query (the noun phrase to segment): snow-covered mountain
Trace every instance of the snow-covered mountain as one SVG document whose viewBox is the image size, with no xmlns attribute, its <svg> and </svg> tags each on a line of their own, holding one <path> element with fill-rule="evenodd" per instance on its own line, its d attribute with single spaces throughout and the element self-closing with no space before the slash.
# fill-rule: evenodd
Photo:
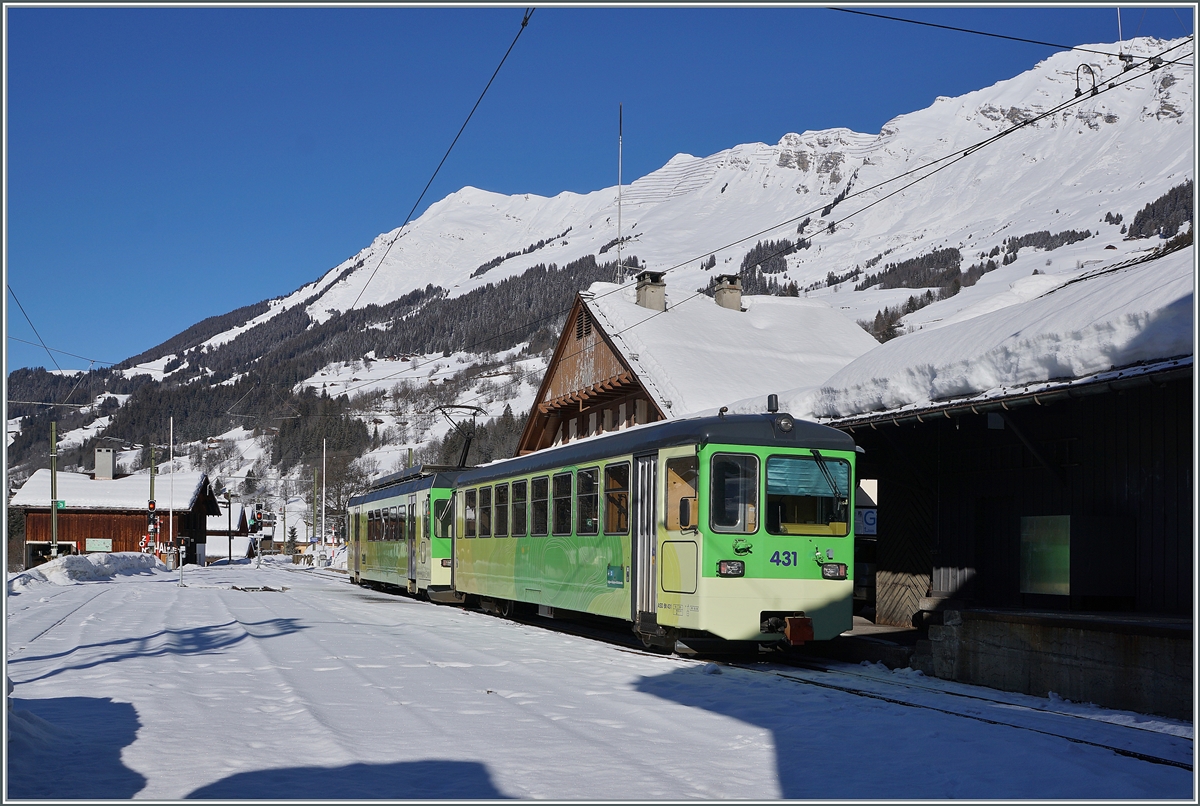
<svg viewBox="0 0 1200 806">
<path fill-rule="evenodd" d="M 1058 53 L 1016 77 L 890 120 L 876 135 L 837 129 L 784 135 L 777 144 L 748 143 L 708 156 L 677 155 L 661 168 L 620 189 L 624 256 L 636 255 L 641 267 L 666 272 L 668 302 L 693 293 L 717 274 L 736 273 L 759 240 L 796 244 L 770 277 L 827 302 L 852 320 L 871 321 L 883 309 L 897 310 L 916 294 L 925 298 L 897 323 L 901 333 L 936 329 L 1027 300 L 1100 264 L 1134 258 L 1160 244 L 1159 238 L 1126 240 L 1124 230 L 1144 206 L 1192 178 L 1195 157 L 1194 66 L 1191 40 L 1143 39 L 1088 48 L 1134 55 L 1133 70 L 1117 58 L 1076 51 Z M 332 326 L 348 311 L 386 305 L 433 284 L 454 299 L 543 264 L 562 267 L 592 255 L 606 262 L 618 254 L 618 187 L 553 196 L 505 195 L 466 186 L 435 203 L 403 229 L 381 234 L 364 249 L 292 293 L 248 309 L 254 318 L 147 355 L 119 373 L 165 379 L 177 372 L 190 385 L 206 383 L 205 355 L 219 355 L 243 334 L 264 323 L 289 322 L 270 337 L 295 339 L 295 329 Z M 345 354 L 313 371 L 310 360 L 293 392 L 309 387 L 335 395 L 377 393 L 355 413 L 374 433 L 366 464 L 386 473 L 408 462 L 409 452 L 449 429 L 443 418 L 428 413 L 429 400 L 405 400 L 404 383 L 427 394 L 453 379 L 453 402 L 480 405 L 493 417 L 509 405 L 518 417 L 532 402 L 546 358 L 512 340 L 506 345 L 455 344 L 427 355 Z M 963 270 L 994 257 L 996 265 L 954 294 L 864 283 L 869 274 L 941 251 L 957 249 Z M 218 437 L 229 457 L 212 468 L 235 479 L 270 468 L 270 445 L 239 427 Z M 1015 262 L 1002 260 L 1006 240 L 1040 233 L 1073 233 L 1067 242 L 1028 244 Z M 233 384 L 255 372 L 255 363 L 272 345 L 239 350 L 233 376 L 226 361 L 222 384 Z M 381 313 L 378 319 L 349 320 L 357 330 L 385 330 L 394 323 Z M 486 360 L 487 373 L 460 382 L 451 376 Z M 214 456 L 212 439 L 195 445 L 197 456 Z M 80 428 L 81 441 L 100 430 L 93 424 Z M 423 352 L 403 345 L 387 352 Z M 9 443 L 21 424 L 9 422 Z M 308 349 L 297 339 L 291 356 Z M 1085 64 L 1097 78 L 1095 94 Z"/>
<path fill-rule="evenodd" d="M 1146 244 L 1123 244 L 1116 225 L 1105 223 L 1106 212 L 1130 217 L 1145 204 L 1191 176 L 1194 151 L 1194 76 L 1190 57 L 1180 65 L 1168 62 L 1190 53 L 1191 42 L 1142 38 L 1123 44 L 1139 61 L 1160 54 L 1167 64 L 1149 73 L 1144 67 L 1126 72 L 1119 58 L 1063 51 L 1019 76 L 957 98 L 938 98 L 932 106 L 890 120 L 877 135 L 838 129 L 785 135 L 777 144 L 748 143 L 703 158 L 682 154 L 622 190 L 624 249 L 652 270 L 669 270 L 668 285 L 692 290 L 707 283 L 709 274 L 737 270 L 744 254 L 760 239 L 798 238 L 798 223 L 806 218 L 811 247 L 789 255 L 785 278 L 806 287 L 881 258 L 894 263 L 945 247 L 961 248 L 965 263 L 1009 237 L 1037 231 L 1088 230 L 1101 236 L 1064 250 L 1065 264 L 1082 264 L 1111 243 L 1123 254 Z M 404 229 L 388 232 L 311 284 L 273 302 L 266 314 L 207 340 L 208 346 L 223 344 L 254 325 L 301 304 L 318 324 L 354 307 L 388 302 L 430 282 L 448 288 L 453 296 L 524 271 L 538 263 L 562 265 L 610 246 L 617 237 L 617 187 L 547 198 L 529 194 L 509 196 L 467 186 L 437 202 Z M 1085 69 L 1081 101 L 951 163 L 937 161 L 1076 99 L 1077 71 L 1086 62 L 1099 80 L 1095 97 Z M 838 304 L 856 319 L 907 298 L 911 291 L 895 289 L 837 296 Z M 514 252 L 518 253 L 483 273 L 478 268 Z M 718 261 L 709 272 L 699 264 L 712 253 Z M 825 215 L 821 213 L 843 192 L 848 196 Z M 941 170 L 905 189 L 900 188 L 935 169 Z M 965 294 L 955 307 L 979 302 Z M 821 288 L 813 292 L 821 296 L 845 289 Z M 1117 53 L 1116 44 L 1089 47 Z"/>
</svg>

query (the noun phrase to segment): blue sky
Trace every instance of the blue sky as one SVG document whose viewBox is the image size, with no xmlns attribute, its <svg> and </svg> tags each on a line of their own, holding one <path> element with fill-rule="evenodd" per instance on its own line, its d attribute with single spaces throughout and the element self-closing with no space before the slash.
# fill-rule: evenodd
<svg viewBox="0 0 1200 806">
<path fill-rule="evenodd" d="M 34 334 L 13 293 L 48 346 L 103 363 L 136 355 L 209 316 L 296 290 L 403 222 L 520 27 L 524 8 L 7 8 L 6 281 L 7 368 L 54 365 Z M 653 171 L 679 152 L 702 156 L 745 142 L 777 142 L 784 134 L 840 126 L 872 134 L 894 116 L 1015 76 L 1056 49 L 876 19 L 825 8 L 573 8 L 539 7 L 417 211 L 467 184 L 504 193 L 586 192 L 616 184 L 617 107 L 624 103 L 624 182 Z M 872 8 L 862 10 L 1068 45 L 1116 42 L 1116 8 Z M 1175 38 L 1193 33 L 1191 7 L 1123 7 L 1123 34 Z M 56 352 L 61 368 L 87 369 L 89 361 Z"/>
</svg>

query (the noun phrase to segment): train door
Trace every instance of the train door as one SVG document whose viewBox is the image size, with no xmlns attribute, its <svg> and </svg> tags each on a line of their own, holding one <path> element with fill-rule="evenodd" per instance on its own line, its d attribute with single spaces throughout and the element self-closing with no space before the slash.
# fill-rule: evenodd
<svg viewBox="0 0 1200 806">
<path fill-rule="evenodd" d="M 354 580 L 361 583 L 362 525 L 362 520 L 359 509 L 356 509 L 351 512 L 351 533 L 353 541 L 352 554 L 353 552 L 353 564 Z"/>
<path fill-rule="evenodd" d="M 408 502 L 406 506 L 402 506 L 403 516 L 406 520 L 406 532 L 408 559 L 408 584 L 409 592 L 415 594 L 417 590 L 417 547 L 418 541 L 416 523 L 416 494 L 408 496 Z"/>
<path fill-rule="evenodd" d="M 631 599 L 633 606 L 632 616 L 635 632 L 644 637 L 659 632 L 656 615 L 656 556 L 657 538 L 656 519 L 657 461 L 656 453 L 635 457 L 632 489 L 633 545 L 633 589 Z"/>
</svg>

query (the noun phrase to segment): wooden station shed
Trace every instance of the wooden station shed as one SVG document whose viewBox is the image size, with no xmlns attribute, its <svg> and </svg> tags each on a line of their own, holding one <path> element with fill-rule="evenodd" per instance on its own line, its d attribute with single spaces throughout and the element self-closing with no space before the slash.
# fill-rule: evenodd
<svg viewBox="0 0 1200 806">
<path fill-rule="evenodd" d="M 577 296 L 539 390 L 519 444 L 519 456 L 593 435 L 662 420 L 717 412 L 720 407 L 752 394 L 762 397 L 790 386 L 817 386 L 856 357 L 876 346 L 876 342 L 853 322 L 823 302 L 798 298 L 759 296 L 743 298 L 737 276 L 720 276 L 713 298 L 691 292 L 679 294 L 679 303 L 668 292 L 661 272 L 643 271 L 634 284 L 596 283 Z"/>
<path fill-rule="evenodd" d="M 864 450 L 857 472 L 877 482 L 876 622 L 928 628 L 928 645 L 920 646 L 913 665 L 940 677 L 1043 696 L 1052 691 L 1071 700 L 1191 718 L 1195 547 L 1193 249 L 1179 253 L 1102 268 L 1023 303 L 888 342 L 830 379 L 814 406 L 824 423 L 846 430 Z M 937 398 L 939 384 L 959 386 L 959 394 Z"/>
<path fill-rule="evenodd" d="M 141 474 L 114 478 L 95 478 L 89 474 L 57 472 L 57 499 L 62 502 L 57 511 L 57 537 L 60 553 L 117 552 L 152 552 L 164 559 L 169 553 L 168 536 L 172 534 L 183 542 L 184 562 L 197 562 L 196 546 L 206 543 L 206 518 L 222 513 L 207 475 L 198 471 L 157 475 L 155 479 L 156 510 L 159 514 L 159 530 L 156 538 L 148 535 L 149 476 Z M 8 506 L 24 510 L 26 527 L 24 552 L 27 568 L 49 559 L 51 542 L 51 472 L 44 469 L 36 471 L 15 494 Z"/>
</svg>

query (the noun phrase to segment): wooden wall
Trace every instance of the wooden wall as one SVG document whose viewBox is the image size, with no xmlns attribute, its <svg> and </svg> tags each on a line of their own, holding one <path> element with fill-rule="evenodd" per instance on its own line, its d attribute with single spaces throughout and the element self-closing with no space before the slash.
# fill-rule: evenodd
<svg viewBox="0 0 1200 806">
<path fill-rule="evenodd" d="M 140 541 L 147 530 L 147 512 L 99 511 L 79 512 L 61 510 L 57 519 L 57 534 L 59 542 L 74 542 L 81 553 L 86 550 L 86 538 L 112 539 L 112 551 L 140 551 Z M 49 542 L 51 538 L 51 520 L 49 510 L 26 510 L 26 542 Z M 205 538 L 205 515 L 188 512 L 175 512 L 175 535 L 199 539 Z M 168 513 L 164 511 L 159 516 L 160 540 L 165 540 L 169 533 Z"/>
<path fill-rule="evenodd" d="M 890 624 L 910 624 L 921 595 L 949 597 L 988 607 L 1190 615 L 1193 602 L 1193 402 L 1190 376 L 1043 405 L 1024 405 L 1002 413 L 1003 428 L 990 427 L 987 413 L 933 418 L 922 423 L 856 428 L 852 435 L 867 452 L 859 460 L 859 477 L 879 479 L 877 619 Z M 1070 517 L 1070 595 L 1021 593 L 1021 518 L 1047 515 Z"/>
</svg>

